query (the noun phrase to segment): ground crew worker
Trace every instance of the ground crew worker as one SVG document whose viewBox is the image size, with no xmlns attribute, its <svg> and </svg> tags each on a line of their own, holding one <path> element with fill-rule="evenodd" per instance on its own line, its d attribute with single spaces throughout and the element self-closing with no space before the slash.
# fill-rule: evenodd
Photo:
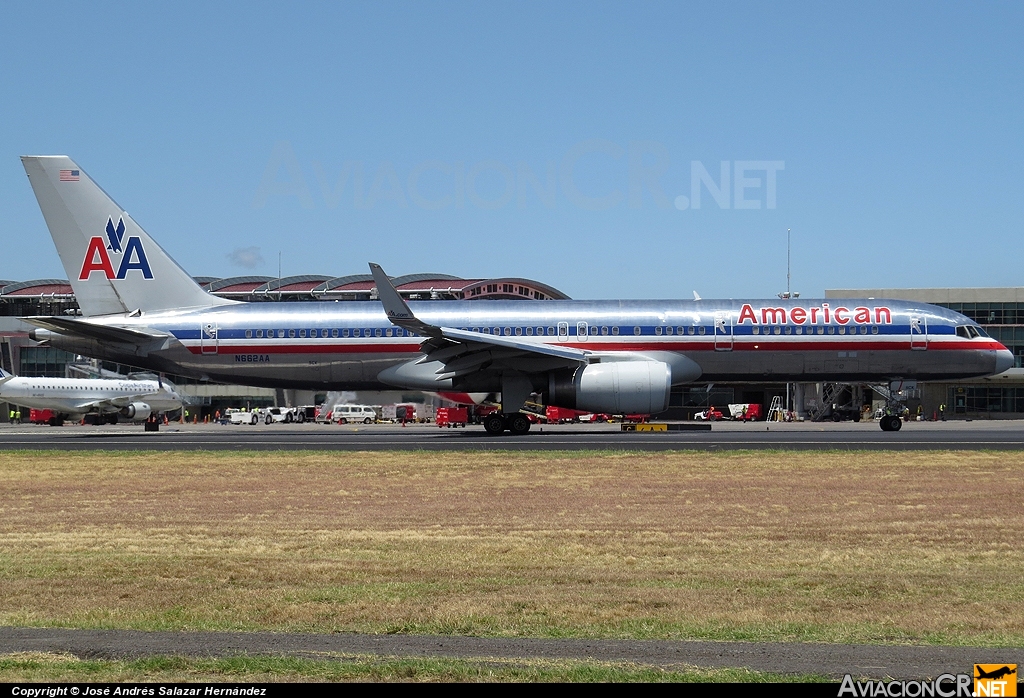
<svg viewBox="0 0 1024 698">
<path fill-rule="evenodd" d="M 12 424 L 16 423 L 15 422 L 15 411 L 16 410 L 12 409 L 9 412 L 9 422 Z"/>
<path fill-rule="evenodd" d="M 19 407 L 15 412 L 15 415 L 16 423 L 20 425 L 22 421 L 22 417 L 21 412 Z"/>
<path fill-rule="evenodd" d="M 943 403 L 939 405 L 939 413 L 941 421 L 946 421 L 946 405 Z"/>
</svg>

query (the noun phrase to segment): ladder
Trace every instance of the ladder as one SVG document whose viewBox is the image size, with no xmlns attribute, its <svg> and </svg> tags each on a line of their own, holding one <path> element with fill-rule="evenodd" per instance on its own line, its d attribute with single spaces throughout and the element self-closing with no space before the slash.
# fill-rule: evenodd
<svg viewBox="0 0 1024 698">
<path fill-rule="evenodd" d="M 824 383 L 822 389 L 822 394 L 819 402 L 815 409 L 810 413 L 811 421 L 816 422 L 821 421 L 831 406 L 835 397 L 846 387 L 846 384 L 840 383 Z"/>
<path fill-rule="evenodd" d="M 783 409 L 781 396 L 777 395 L 773 397 L 766 421 L 772 421 L 783 422 L 785 419 L 785 414 Z"/>
</svg>

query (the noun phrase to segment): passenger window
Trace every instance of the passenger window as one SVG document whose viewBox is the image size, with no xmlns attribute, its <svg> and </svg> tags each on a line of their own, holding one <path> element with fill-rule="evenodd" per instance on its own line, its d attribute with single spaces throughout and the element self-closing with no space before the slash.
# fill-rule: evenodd
<svg viewBox="0 0 1024 698">
<path fill-rule="evenodd" d="M 299 337 L 304 338 L 306 337 L 306 330 L 304 329 L 300 329 L 299 332 Z"/>
<path fill-rule="evenodd" d="M 526 326 L 526 332 L 527 336 L 532 336 L 534 331 L 534 330 L 532 326 L 528 326 L 527 328 Z"/>
<path fill-rule="evenodd" d="M 701 335 L 705 335 L 706 331 L 705 327 L 704 326 L 700 326 L 698 329 L 698 333 Z"/>
<path fill-rule="evenodd" d="M 612 334 L 616 336 L 620 334 L 620 329 L 618 326 L 614 326 L 610 329 L 612 330 Z"/>
<path fill-rule="evenodd" d="M 872 326 L 871 329 L 871 333 L 876 335 L 879 333 L 879 329 L 878 326 Z"/>
<path fill-rule="evenodd" d="M 247 339 L 252 338 L 252 330 L 246 330 L 245 332 L 245 336 Z"/>
<path fill-rule="evenodd" d="M 794 329 L 790 326 L 786 326 L 785 329 L 785 334 L 787 335 L 791 335 Z"/>
<path fill-rule="evenodd" d="M 517 326 L 515 329 L 515 334 L 520 337 L 523 333 L 523 331 L 522 327 Z"/>
<path fill-rule="evenodd" d="M 554 327 L 548 327 L 547 330 L 547 334 L 552 336 L 556 333 Z M 566 325 L 565 331 L 559 333 L 562 334 L 567 335 L 568 331 L 567 327 Z"/>
<path fill-rule="evenodd" d="M 336 339 L 339 335 L 339 330 L 336 328 L 331 330 L 331 336 Z"/>
<path fill-rule="evenodd" d="M 256 333 L 256 337 L 259 338 L 263 338 L 263 330 L 257 330 Z"/>
<path fill-rule="evenodd" d="M 777 326 L 773 328 L 773 332 L 776 336 L 777 335 L 781 334 L 781 327 Z"/>
<path fill-rule="evenodd" d="M 816 330 L 816 332 L 819 336 L 820 335 L 824 334 L 824 327 L 820 326 L 818 326 Z"/>
<path fill-rule="evenodd" d="M 668 336 L 673 334 L 673 326 L 669 326 L 665 328 L 665 332 Z"/>
<path fill-rule="evenodd" d="M 393 336 L 393 329 L 391 328 L 387 328 L 385 332 L 385 335 L 389 337 Z"/>
<path fill-rule="evenodd" d="M 607 326 L 602 326 L 601 329 L 601 334 L 605 336 L 609 335 L 609 327 Z"/>
<path fill-rule="evenodd" d="M 833 335 L 835 334 L 835 327 L 831 326 L 829 327 L 828 328 L 828 334 Z"/>
<path fill-rule="evenodd" d="M 286 332 L 284 329 L 280 329 L 277 333 L 278 338 L 283 338 L 286 336 Z M 294 331 L 292 331 L 293 335 L 294 337 Z"/>
<path fill-rule="evenodd" d="M 800 326 L 798 326 L 795 328 L 797 336 L 798 335 L 802 335 L 804 330 L 804 328 Z"/>
<path fill-rule="evenodd" d="M 634 335 L 639 336 L 641 333 L 641 328 L 638 326 L 634 326 L 633 331 Z"/>
<path fill-rule="evenodd" d="M 841 326 L 837 329 L 839 329 L 839 334 L 841 334 L 842 335 L 846 333 L 846 328 L 845 326 Z"/>
<path fill-rule="evenodd" d="M 859 330 L 859 334 L 863 335 L 867 333 L 867 327 L 865 326 L 860 326 Z"/>
<path fill-rule="evenodd" d="M 760 334 L 760 327 L 755 325 L 752 329 L 752 334 L 756 335 Z"/>
<path fill-rule="evenodd" d="M 323 338 L 327 338 L 328 336 L 328 331 L 329 330 L 325 329 L 321 331 L 321 337 Z"/>
<path fill-rule="evenodd" d="M 695 331 L 695 328 L 691 326 L 691 327 L 688 328 L 687 333 L 690 335 L 694 335 Z M 682 334 L 682 328 L 679 328 L 679 334 Z"/>
<path fill-rule="evenodd" d="M 395 335 L 398 336 L 404 336 L 404 330 L 401 328 L 396 328 L 395 331 Z"/>
<path fill-rule="evenodd" d="M 504 335 L 506 336 L 510 336 L 511 334 L 511 328 L 509 327 L 505 327 L 504 330 Z"/>
<path fill-rule="evenodd" d="M 659 336 L 663 334 L 663 330 L 661 326 L 656 326 L 655 329 L 655 335 Z"/>
<path fill-rule="evenodd" d="M 382 336 L 382 332 L 381 328 L 377 328 L 376 330 L 375 328 L 374 334 L 376 337 L 380 337 Z"/>
<path fill-rule="evenodd" d="M 599 330 L 598 326 L 590 326 L 589 330 L 589 334 L 592 335 L 596 336 L 598 334 Z"/>
</svg>

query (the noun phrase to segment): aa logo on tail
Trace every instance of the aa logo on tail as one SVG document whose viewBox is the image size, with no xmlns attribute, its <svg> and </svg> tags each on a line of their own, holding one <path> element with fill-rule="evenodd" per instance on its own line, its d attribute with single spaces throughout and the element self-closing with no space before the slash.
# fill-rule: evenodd
<svg viewBox="0 0 1024 698">
<path fill-rule="evenodd" d="M 105 228 L 107 245 L 102 237 L 96 236 L 90 239 L 78 280 L 88 280 L 93 272 L 101 272 L 108 280 L 125 279 L 128 272 L 132 270 L 140 270 L 144 279 L 152 279 L 153 275 L 139 236 L 130 236 L 124 242 L 125 226 L 120 216 L 116 226 L 110 217 Z M 110 254 L 120 255 L 119 265 L 115 274 Z"/>
</svg>

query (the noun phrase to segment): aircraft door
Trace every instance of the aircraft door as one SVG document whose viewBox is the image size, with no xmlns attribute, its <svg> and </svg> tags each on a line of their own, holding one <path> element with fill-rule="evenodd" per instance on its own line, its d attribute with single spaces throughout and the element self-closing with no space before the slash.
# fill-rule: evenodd
<svg viewBox="0 0 1024 698">
<path fill-rule="evenodd" d="M 558 322 L 557 325 L 557 333 L 558 341 L 563 342 L 568 341 L 568 334 L 569 322 Z"/>
<path fill-rule="evenodd" d="M 911 316 L 910 322 L 911 350 L 926 350 L 928 346 L 927 325 L 927 319 L 924 317 Z"/>
<path fill-rule="evenodd" d="M 200 342 L 201 354 L 218 354 L 218 325 L 214 322 L 205 322 L 201 325 L 200 332 Z"/>
<path fill-rule="evenodd" d="M 714 339 L 716 351 L 731 351 L 733 347 L 733 332 L 732 317 L 731 313 L 720 312 L 715 314 L 714 323 Z"/>
<path fill-rule="evenodd" d="M 587 341 L 588 337 L 588 322 L 577 322 L 577 341 Z"/>
</svg>

